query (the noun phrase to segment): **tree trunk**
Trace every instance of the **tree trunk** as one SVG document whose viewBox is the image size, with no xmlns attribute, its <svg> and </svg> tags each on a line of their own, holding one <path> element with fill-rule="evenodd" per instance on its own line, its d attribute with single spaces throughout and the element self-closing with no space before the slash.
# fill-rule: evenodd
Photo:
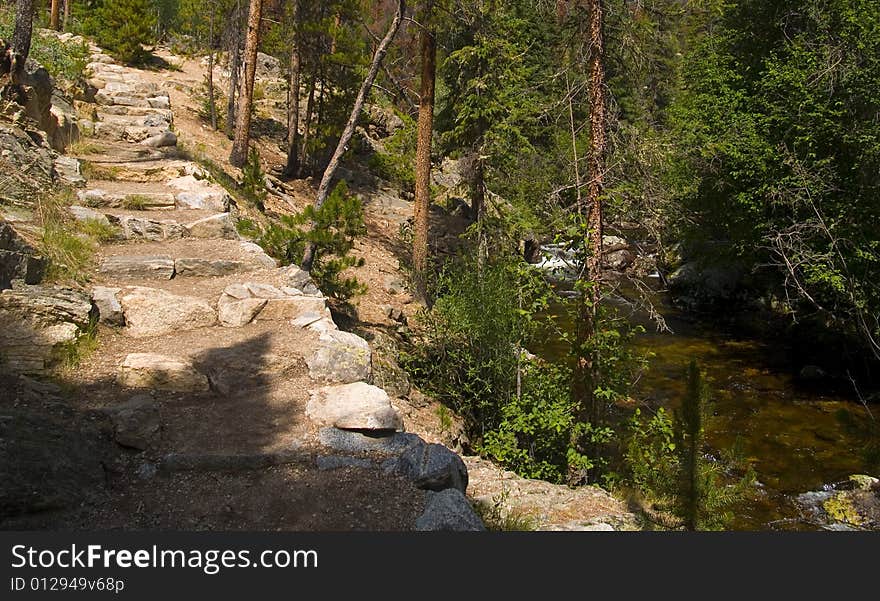
<svg viewBox="0 0 880 601">
<path fill-rule="evenodd" d="M 30 51 L 33 25 L 34 9 L 34 0 L 17 0 L 14 27 L 11 46 L 11 51 L 12 57 L 11 66 L 12 80 L 17 83 L 19 77 L 23 70 Z"/>
<path fill-rule="evenodd" d="M 210 116 L 212 129 L 215 131 L 218 129 L 216 104 L 215 100 L 213 75 L 214 65 L 214 5 L 210 7 L 211 13 L 209 19 L 209 36 L 208 75 L 207 85 L 208 87 L 208 96 Z"/>
<path fill-rule="evenodd" d="M 308 165 L 309 158 L 308 153 L 308 147 L 310 140 L 312 128 L 312 122 L 314 111 L 314 104 L 317 81 L 316 71 L 314 71 L 310 81 L 309 94 L 307 98 L 306 109 L 306 117 L 304 123 L 304 130 L 301 148 L 301 156 L 298 165 L 298 169 L 297 176 L 301 175 L 304 167 Z"/>
<path fill-rule="evenodd" d="M 62 30 L 67 31 L 71 5 L 73 0 L 64 0 L 64 7 L 62 25 Z"/>
<path fill-rule="evenodd" d="M 239 85 L 239 76 L 241 65 L 241 47 L 243 38 L 242 34 L 241 19 L 241 3 L 238 1 L 234 13 L 234 22 L 233 26 L 235 32 L 230 50 L 230 78 L 225 128 L 225 132 L 228 138 L 232 139 L 234 134 L 234 126 L 236 119 L 236 102 Z"/>
<path fill-rule="evenodd" d="M 50 11 L 50 17 L 49 28 L 55 30 L 60 30 L 60 0 L 51 0 Z"/>
<path fill-rule="evenodd" d="M 331 183 L 339 166 L 340 161 L 348 146 L 367 97 L 371 89 L 390 44 L 398 32 L 406 9 L 405 0 L 398 0 L 398 8 L 386 34 L 379 44 L 374 54 L 369 71 L 358 93 L 351 113 L 334 152 L 325 170 L 319 186 L 314 204 L 315 209 L 319 210 L 329 195 Z M 314 243 L 310 243 L 305 249 L 302 268 L 307 271 L 311 270 L 314 261 L 316 247 Z"/>
<path fill-rule="evenodd" d="M 299 123 L 300 101 L 301 65 L 300 47 L 298 30 L 299 24 L 299 0 L 293 0 L 292 31 L 290 59 L 289 104 L 288 127 L 288 149 L 287 162 L 284 172 L 285 177 L 296 177 L 299 172 Z"/>
<path fill-rule="evenodd" d="M 601 280 L 603 222 L 602 203 L 604 192 L 604 181 L 606 146 L 606 102 L 604 60 L 603 9 L 602 0 L 589 0 L 589 110 L 591 140 L 588 154 L 587 193 L 585 201 L 579 205 L 580 239 L 581 248 L 579 254 L 585 263 L 580 276 L 582 294 L 579 301 L 575 343 L 577 359 L 574 376 L 573 392 L 579 404 L 579 420 L 599 426 L 605 421 L 605 400 L 596 397 L 595 390 L 599 382 L 599 363 L 598 350 L 593 344 L 598 327 Z M 574 484 L 584 479 L 585 474 L 570 474 L 570 478 Z M 598 447 L 592 444 L 587 453 L 594 456 L 598 454 Z"/>
<path fill-rule="evenodd" d="M 423 302 L 427 301 L 427 267 L 429 224 L 429 213 L 431 197 L 430 183 L 431 175 L 431 145 L 432 141 L 436 67 L 436 48 L 434 34 L 430 24 L 433 7 L 433 0 L 424 0 L 420 37 L 421 69 L 421 88 L 419 109 L 415 175 L 414 230 L 412 256 L 416 293 Z"/>
<path fill-rule="evenodd" d="M 251 0 L 249 12 L 247 35 L 244 56 L 244 78 L 239 97 L 239 109 L 237 114 L 233 144 L 229 159 L 231 164 L 236 167 L 243 167 L 247 159 L 251 117 L 251 111 L 259 38 L 262 7 L 262 0 Z"/>
</svg>

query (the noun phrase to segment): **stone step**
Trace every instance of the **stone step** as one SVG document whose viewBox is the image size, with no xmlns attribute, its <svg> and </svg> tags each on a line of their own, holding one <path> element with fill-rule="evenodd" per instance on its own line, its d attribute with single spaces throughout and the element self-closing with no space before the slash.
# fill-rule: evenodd
<svg viewBox="0 0 880 601">
<path fill-rule="evenodd" d="M 105 187 L 96 187 L 94 182 L 91 188 L 77 192 L 80 203 L 91 208 L 119 208 L 140 211 L 146 210 L 189 209 L 209 210 L 221 213 L 229 209 L 231 199 L 222 187 L 205 180 L 200 180 L 191 175 L 172 177 L 161 185 L 149 187 L 133 186 L 118 182 Z"/>
<path fill-rule="evenodd" d="M 204 375 L 198 372 L 189 360 L 184 358 L 153 353 L 132 353 L 127 356 L 120 367 L 117 380 L 120 385 L 130 388 L 140 388 L 179 392 L 206 392 L 210 390 L 208 378 Z"/>
<path fill-rule="evenodd" d="M 109 222 L 119 226 L 123 238 L 129 240 L 146 240 L 151 241 L 172 240 L 186 238 L 238 240 L 239 236 L 236 230 L 234 219 L 229 213 L 219 213 L 185 223 L 168 219 L 152 219 L 146 216 L 130 215 L 105 215 Z"/>
<path fill-rule="evenodd" d="M 154 95 L 134 93 L 107 93 L 100 89 L 95 96 L 95 100 L 98 105 L 111 106 L 126 106 L 150 108 L 170 109 L 170 97 L 164 94 Z"/>
<path fill-rule="evenodd" d="M 126 280 L 169 280 L 173 278 L 212 278 L 244 273 L 255 269 L 258 265 L 238 260 L 201 258 L 202 257 L 182 257 L 175 259 L 167 255 L 118 255 L 104 259 L 97 271 L 106 276 Z"/>
</svg>

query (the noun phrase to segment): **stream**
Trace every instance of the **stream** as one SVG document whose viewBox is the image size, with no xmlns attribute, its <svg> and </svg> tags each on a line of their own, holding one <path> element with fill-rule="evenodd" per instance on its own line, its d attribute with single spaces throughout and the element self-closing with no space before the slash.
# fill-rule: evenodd
<svg viewBox="0 0 880 601">
<path fill-rule="evenodd" d="M 646 371 L 636 386 L 632 396 L 650 407 L 674 408 L 685 393 L 685 368 L 692 359 L 705 371 L 714 402 L 714 416 L 707 426 L 707 442 L 714 452 L 730 448 L 736 443 L 756 472 L 755 494 L 734 507 L 735 519 L 730 528 L 737 530 L 816 530 L 819 526 L 804 519 L 796 502 L 797 495 L 810 491 L 823 490 L 853 474 L 868 473 L 875 476 L 880 467 L 867 450 L 872 447 L 870 429 L 871 419 L 865 407 L 853 396 L 849 398 L 840 393 L 826 392 L 814 382 L 801 382 L 796 376 L 800 367 L 791 364 L 790 353 L 783 341 L 765 341 L 741 336 L 696 322 L 674 309 L 667 294 L 658 293 L 653 300 L 672 332 L 660 333 L 645 313 L 635 312 L 630 319 L 647 329 L 633 341 L 638 349 L 651 354 Z M 569 349 L 555 337 L 550 337 L 542 346 L 530 350 L 548 359 L 557 360 L 565 357 Z M 557 326 L 572 331 L 567 312 L 561 304 L 550 309 Z"/>
</svg>

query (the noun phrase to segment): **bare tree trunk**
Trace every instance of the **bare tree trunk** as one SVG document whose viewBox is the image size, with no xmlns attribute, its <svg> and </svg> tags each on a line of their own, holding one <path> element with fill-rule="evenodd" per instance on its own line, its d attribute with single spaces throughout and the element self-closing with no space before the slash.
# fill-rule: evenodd
<svg viewBox="0 0 880 601">
<path fill-rule="evenodd" d="M 239 98 L 239 109 L 236 118 L 235 132 L 229 160 L 234 167 L 243 167 L 247 158 L 251 119 L 251 111 L 259 38 L 262 7 L 262 0 L 251 0 L 249 12 L 247 36 L 245 44 L 244 61 L 244 78 Z"/>
<path fill-rule="evenodd" d="M 398 8 L 386 34 L 379 44 L 373 56 L 370 68 L 357 96 L 351 113 L 334 152 L 324 172 L 314 204 L 316 210 L 320 209 L 329 195 L 331 183 L 339 166 L 341 159 L 347 148 L 353 134 L 356 124 L 389 46 L 399 30 L 406 9 L 405 0 L 398 0 Z M 314 261 L 316 247 L 314 243 L 310 243 L 305 250 L 302 263 L 302 268 L 307 271 L 311 270 Z"/>
<path fill-rule="evenodd" d="M 230 50 L 231 55 L 229 63 L 230 73 L 230 77 L 225 128 L 226 135 L 231 139 L 234 134 L 234 125 L 236 121 L 236 102 L 239 85 L 239 76 L 241 65 L 241 47 L 243 38 L 242 34 L 241 19 L 241 2 L 238 0 L 234 13 L 234 21 L 233 26 L 235 32 Z"/>
<path fill-rule="evenodd" d="M 298 28 L 300 11 L 299 0 L 293 0 L 292 31 L 290 61 L 288 133 L 288 149 L 287 162 L 284 172 L 285 177 L 296 177 L 299 172 L 299 123 L 300 101 L 301 67 L 300 45 Z"/>
<path fill-rule="evenodd" d="M 605 401 L 595 396 L 595 389 L 599 382 L 599 363 L 598 350 L 592 345 L 598 328 L 598 311 L 601 298 L 603 217 L 602 204 L 604 192 L 604 181 L 606 150 L 606 99 L 604 61 L 603 9 L 602 0 L 589 0 L 589 106 L 591 139 L 588 157 L 588 176 L 586 204 L 579 209 L 584 228 L 581 233 L 582 255 L 585 259 L 585 268 L 582 272 L 583 292 L 579 302 L 576 333 L 577 357 L 573 388 L 579 403 L 579 420 L 598 426 L 605 421 Z M 582 479 L 584 475 L 578 474 L 571 479 Z M 595 454 L 597 450 L 594 446 L 589 452 Z"/>
<path fill-rule="evenodd" d="M 49 28 L 55 30 L 60 30 L 60 0 L 51 0 L 50 11 L 50 17 Z"/>
<path fill-rule="evenodd" d="M 412 256 L 416 293 L 420 300 L 427 301 L 427 267 L 429 224 L 429 213 L 431 197 L 430 183 L 431 175 L 431 146 L 432 142 L 436 68 L 436 48 L 434 34 L 430 26 L 434 0 L 424 0 L 420 37 L 421 69 L 421 88 L 419 108 L 415 176 L 414 229 Z"/>
<path fill-rule="evenodd" d="M 215 131 L 218 129 L 216 104 L 215 99 L 213 74 L 214 68 L 214 5 L 210 6 L 211 13 L 209 19 L 209 42 L 208 69 L 208 79 L 207 83 L 208 89 L 208 96 L 210 116 L 212 129 Z"/>
<path fill-rule="evenodd" d="M 296 174 L 298 176 L 302 174 L 303 167 L 307 165 L 309 159 L 308 154 L 308 147 L 310 140 L 312 128 L 312 121 L 314 110 L 314 102 L 317 83 L 317 74 L 313 71 L 310 83 L 309 92 L 306 105 L 306 116 L 304 124 L 304 130 L 302 143 L 301 156 L 298 165 L 298 170 Z"/>
<path fill-rule="evenodd" d="M 62 30 L 67 31 L 68 29 L 68 21 L 69 21 L 71 5 L 73 0 L 64 0 L 64 7 L 62 25 Z"/>
<path fill-rule="evenodd" d="M 12 80 L 17 83 L 19 77 L 23 70 L 30 51 L 33 25 L 34 9 L 34 0 L 17 0 L 13 36 L 12 35 L 11 53 L 12 57 L 11 66 Z"/>
</svg>

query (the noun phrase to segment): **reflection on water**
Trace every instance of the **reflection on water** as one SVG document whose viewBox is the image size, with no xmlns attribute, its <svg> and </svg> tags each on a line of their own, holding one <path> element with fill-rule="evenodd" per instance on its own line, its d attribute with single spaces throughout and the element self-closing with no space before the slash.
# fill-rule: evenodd
<svg viewBox="0 0 880 601">
<path fill-rule="evenodd" d="M 707 432 L 708 443 L 716 450 L 731 448 L 739 437 L 739 447 L 756 471 L 758 479 L 755 497 L 744 502 L 736 509 L 735 529 L 813 528 L 800 520 L 792 497 L 803 492 L 822 489 L 824 485 L 844 480 L 851 474 L 876 472 L 880 466 L 870 463 L 865 451 L 870 445 L 869 418 L 864 408 L 852 399 L 821 392 L 798 383 L 791 375 L 798 366 L 792 366 L 785 348 L 765 342 L 744 339 L 689 322 L 667 305 L 659 307 L 674 333 L 659 333 L 641 316 L 634 316 L 633 321 L 642 322 L 647 331 L 637 337 L 635 343 L 640 350 L 650 353 L 649 368 L 638 384 L 633 396 L 652 406 L 674 407 L 685 393 L 684 369 L 691 360 L 696 360 L 705 371 L 713 393 L 715 414 Z M 533 351 L 549 359 L 563 358 L 568 350 L 555 336 L 546 344 Z M 553 313 L 560 328 L 571 328 L 564 306 L 556 306 Z"/>
</svg>

